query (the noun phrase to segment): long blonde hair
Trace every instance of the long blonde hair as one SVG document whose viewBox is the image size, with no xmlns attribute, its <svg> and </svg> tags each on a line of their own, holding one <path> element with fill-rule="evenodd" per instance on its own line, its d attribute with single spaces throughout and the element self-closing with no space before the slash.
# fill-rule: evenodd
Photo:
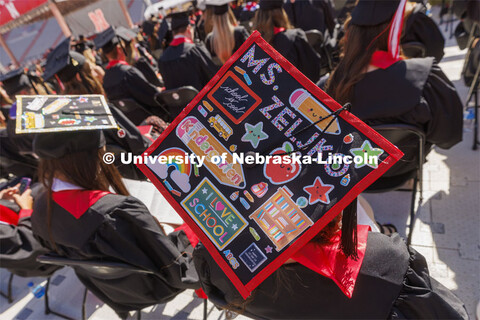
<svg viewBox="0 0 480 320">
<path fill-rule="evenodd" d="M 234 25 L 231 21 L 227 12 L 221 15 L 213 15 L 212 46 L 213 50 L 222 63 L 225 63 L 229 59 L 231 55 L 235 45 L 234 30 Z"/>
</svg>

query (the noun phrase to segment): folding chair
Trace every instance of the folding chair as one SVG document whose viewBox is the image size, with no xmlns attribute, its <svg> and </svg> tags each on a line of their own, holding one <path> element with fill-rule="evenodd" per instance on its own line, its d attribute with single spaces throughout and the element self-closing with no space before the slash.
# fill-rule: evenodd
<svg viewBox="0 0 480 320">
<path fill-rule="evenodd" d="M 102 278 L 106 277 L 113 278 L 122 278 L 126 273 L 155 274 L 152 271 L 138 268 L 134 266 L 125 263 L 108 261 L 90 260 L 76 260 L 63 257 L 53 254 L 47 254 L 38 257 L 37 261 L 43 263 L 70 267 L 76 270 L 80 269 L 84 272 L 95 278 Z M 87 286 L 85 289 L 82 302 L 82 320 L 86 320 L 86 301 L 88 290 Z M 206 319 L 207 301 L 205 298 L 204 305 L 204 319 Z M 141 310 L 137 310 L 137 319 L 141 319 Z M 126 319 L 127 314 L 116 313 Z"/>
<path fill-rule="evenodd" d="M 418 42 L 406 42 L 408 43 L 403 43 L 401 44 L 403 52 L 407 57 L 412 58 L 421 58 L 425 57 L 426 52 L 426 48 L 425 47 L 422 43 Z"/>
<path fill-rule="evenodd" d="M 156 96 L 157 101 L 163 106 L 169 110 L 171 119 L 168 121 L 173 121 L 193 99 L 198 93 L 198 92 L 194 87 L 188 86 L 178 88 L 169 90 L 162 91 L 159 95 Z"/>
<path fill-rule="evenodd" d="M 415 219 L 415 207 L 417 188 L 420 193 L 419 207 L 423 200 L 423 165 L 426 156 L 425 149 L 426 138 L 424 132 L 413 126 L 404 124 L 388 124 L 372 126 L 376 131 L 400 149 L 404 153 L 404 157 L 391 168 L 364 192 L 369 193 L 380 193 L 392 191 L 411 191 L 410 220 L 409 231 L 407 238 L 407 244 L 411 243 Z M 413 178 L 413 186 L 411 190 L 402 189 L 403 185 Z"/>
<path fill-rule="evenodd" d="M 13 302 L 12 289 L 12 284 L 14 275 L 15 274 L 11 273 L 10 274 L 7 287 L 7 293 L 5 294 L 4 292 L 0 291 L 0 295 L 7 299 L 8 303 L 12 303 Z"/>
</svg>

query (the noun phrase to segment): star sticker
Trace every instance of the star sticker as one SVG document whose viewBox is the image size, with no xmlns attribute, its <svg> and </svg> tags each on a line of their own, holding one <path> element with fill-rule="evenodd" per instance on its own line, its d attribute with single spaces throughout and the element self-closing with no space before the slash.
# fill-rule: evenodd
<svg viewBox="0 0 480 320">
<path fill-rule="evenodd" d="M 272 253 L 272 249 L 273 249 L 269 244 L 266 248 L 265 246 L 265 249 L 264 249 L 266 253 Z"/>
<path fill-rule="evenodd" d="M 233 230 L 237 230 L 238 228 L 237 224 L 233 224 L 232 227 Z"/>
<path fill-rule="evenodd" d="M 303 190 L 309 194 L 309 200 L 308 200 L 310 205 L 314 204 L 320 201 L 321 202 L 325 204 L 329 204 L 330 200 L 329 197 L 329 193 L 333 190 L 334 186 L 333 185 L 325 184 L 321 181 L 320 177 L 316 177 L 315 181 L 314 181 L 313 185 L 310 185 L 303 188 Z"/>
<path fill-rule="evenodd" d="M 84 103 L 88 102 L 88 98 L 84 97 L 80 97 L 76 100 L 80 103 Z"/>
<path fill-rule="evenodd" d="M 359 163 L 355 162 L 355 168 L 360 168 L 366 165 L 374 169 L 378 167 L 379 158 L 382 153 L 383 155 L 383 150 L 379 148 L 372 148 L 371 143 L 367 140 L 365 140 L 360 148 L 352 148 L 350 151 L 352 155 L 360 157 L 363 160 Z M 374 157 L 378 158 L 375 162 Z"/>
<path fill-rule="evenodd" d="M 263 131 L 263 122 L 260 122 L 255 125 L 252 125 L 248 123 L 245 123 L 245 127 L 246 133 L 242 136 L 241 141 L 245 142 L 249 142 L 252 144 L 253 148 L 257 148 L 260 141 L 268 138 L 268 135 L 264 132 Z"/>
<path fill-rule="evenodd" d="M 202 191 L 203 194 L 207 194 L 208 190 L 205 188 L 203 188 Z"/>
</svg>

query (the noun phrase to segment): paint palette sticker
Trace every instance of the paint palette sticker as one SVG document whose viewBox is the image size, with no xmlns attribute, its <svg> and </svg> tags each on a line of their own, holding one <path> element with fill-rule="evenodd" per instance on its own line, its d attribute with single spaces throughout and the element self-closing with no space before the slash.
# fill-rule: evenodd
<svg viewBox="0 0 480 320">
<path fill-rule="evenodd" d="M 255 243 L 252 243 L 249 247 L 238 256 L 247 267 L 250 271 L 250 272 L 254 272 L 259 266 L 267 260 L 267 258 L 260 249 Z"/>
<path fill-rule="evenodd" d="M 227 199 L 206 177 L 181 203 L 184 209 L 187 211 L 197 224 L 205 233 L 218 249 L 222 250 L 246 228 L 248 223 L 238 211 L 233 206 Z"/>
</svg>

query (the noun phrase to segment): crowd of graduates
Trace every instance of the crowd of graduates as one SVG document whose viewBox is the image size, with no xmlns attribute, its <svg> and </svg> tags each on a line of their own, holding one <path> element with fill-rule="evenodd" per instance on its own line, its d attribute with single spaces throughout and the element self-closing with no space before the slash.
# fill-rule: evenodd
<svg viewBox="0 0 480 320">
<path fill-rule="evenodd" d="M 398 58 L 387 55 L 391 48 L 388 34 L 401 1 L 262 0 L 258 2 L 207 0 L 184 5 L 165 16 L 154 15 L 133 29 L 113 26 L 97 34 L 66 39 L 46 53 L 43 61 L 1 75 L 0 173 L 5 180 L 0 190 L 0 266 L 20 276 L 49 276 L 58 269 L 35 261 L 37 256 L 49 252 L 72 259 L 120 261 L 151 272 L 125 274 L 119 279 L 95 278 L 78 268 L 75 274 L 86 287 L 123 317 L 130 311 L 169 301 L 185 289 L 201 289 L 217 305 L 258 319 L 338 318 L 468 318 L 462 301 L 429 276 L 425 259 L 401 239 L 394 226 L 386 227 L 371 221 L 371 230 L 358 227 L 362 259 L 354 260 L 357 249 L 345 251 L 345 263 L 357 263 L 359 274 L 349 281 L 356 283 L 352 298 L 346 296 L 332 279 L 293 261 L 288 261 L 256 289 L 245 302 L 190 229 L 184 225 L 168 235 L 141 201 L 130 196 L 121 178 L 146 179 L 134 165 L 105 165 L 102 158 L 106 151 L 141 153 L 165 130 L 196 93 L 200 91 L 255 30 L 287 60 L 340 104 L 351 103 L 351 112 L 369 125 L 402 123 L 414 126 L 426 134 L 426 152 L 435 146 L 447 149 L 462 140 L 463 105 L 453 85 L 438 65 L 444 54 L 444 37 L 428 13 L 428 5 L 422 1 L 406 3 Z M 100 94 L 106 96 L 119 130 L 65 132 L 42 134 L 15 134 L 15 95 L 67 95 Z M 337 241 L 336 249 L 350 247 L 335 237 L 345 220 L 339 215 L 310 242 L 322 251 L 331 250 L 331 244 Z M 33 178 L 31 189 L 21 193 L 18 188 L 21 177 Z M 343 214 L 357 211 L 356 199 Z M 146 125 L 153 129 L 148 132 L 139 130 Z M 465 28 L 472 28 L 463 15 Z M 464 1 L 470 5 L 479 1 Z"/>
</svg>

